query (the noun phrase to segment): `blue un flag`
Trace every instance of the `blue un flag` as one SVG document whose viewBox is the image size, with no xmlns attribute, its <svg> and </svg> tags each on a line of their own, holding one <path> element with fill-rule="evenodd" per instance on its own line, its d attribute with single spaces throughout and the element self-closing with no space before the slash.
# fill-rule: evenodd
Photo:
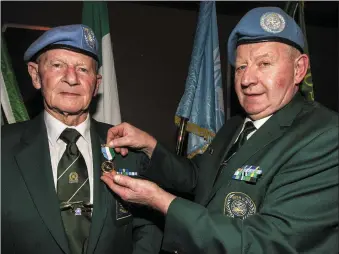
<svg viewBox="0 0 339 254">
<path fill-rule="evenodd" d="M 186 130 L 189 132 L 187 148 L 187 154 L 189 158 L 205 151 L 217 132 L 224 123 L 225 119 L 224 108 L 222 83 L 221 76 L 221 69 L 216 12 L 215 2 L 211 1 L 201 2 L 199 15 L 194 42 L 194 45 L 188 75 L 186 82 L 184 94 L 177 109 L 175 121 L 178 126 L 182 117 L 188 119 Z"/>
</svg>

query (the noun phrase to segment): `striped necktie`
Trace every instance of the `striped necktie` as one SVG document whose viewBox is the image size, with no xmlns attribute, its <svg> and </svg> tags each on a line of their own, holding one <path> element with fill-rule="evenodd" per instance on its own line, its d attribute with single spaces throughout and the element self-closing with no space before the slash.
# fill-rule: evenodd
<svg viewBox="0 0 339 254">
<path fill-rule="evenodd" d="M 246 141 L 249 134 L 256 130 L 256 128 L 253 123 L 252 121 L 247 121 L 249 122 L 246 122 L 243 130 L 239 136 L 237 140 L 232 146 L 227 153 L 223 162 L 220 166 L 214 181 L 214 185 L 215 184 L 217 180 L 225 165 L 227 165 L 227 163 L 238 150 Z"/>
<path fill-rule="evenodd" d="M 72 253 L 84 253 L 86 247 L 89 234 L 90 224 L 90 214 L 91 209 L 86 209 L 83 204 L 89 204 L 90 200 L 90 190 L 87 167 L 84 159 L 76 144 L 81 135 L 76 129 L 66 128 L 59 137 L 67 144 L 66 149 L 58 164 L 58 171 L 57 192 L 60 203 L 61 214 L 66 234 L 67 234 L 69 245 Z"/>
</svg>

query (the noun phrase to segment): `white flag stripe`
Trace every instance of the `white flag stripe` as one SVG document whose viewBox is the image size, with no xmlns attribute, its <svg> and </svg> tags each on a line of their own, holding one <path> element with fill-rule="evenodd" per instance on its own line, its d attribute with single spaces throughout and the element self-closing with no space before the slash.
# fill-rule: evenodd
<svg viewBox="0 0 339 254">
<path fill-rule="evenodd" d="M 102 83 L 99 89 L 98 95 L 100 96 L 95 114 L 93 115 L 94 119 L 99 121 L 104 122 L 115 125 L 121 123 L 121 118 L 118 92 L 116 75 L 115 71 L 113 54 L 111 41 L 110 34 L 106 34 L 102 39 L 102 58 L 103 66 L 101 66 L 99 72 L 102 76 Z"/>
</svg>

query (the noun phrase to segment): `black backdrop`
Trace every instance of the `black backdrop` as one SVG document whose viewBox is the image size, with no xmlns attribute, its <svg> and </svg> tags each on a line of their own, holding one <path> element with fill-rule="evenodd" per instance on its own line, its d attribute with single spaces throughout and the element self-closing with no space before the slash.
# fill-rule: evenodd
<svg viewBox="0 0 339 254">
<path fill-rule="evenodd" d="M 193 10 L 174 8 L 169 8 L 163 5 L 150 5 L 137 3 L 119 2 L 108 2 L 111 34 L 117 77 L 122 120 L 127 121 L 152 134 L 171 149 L 175 148 L 177 129 L 174 124 L 174 115 L 183 92 L 192 50 L 197 18 L 198 9 Z M 317 22 L 312 18 L 311 25 L 307 25 L 307 32 L 316 100 L 338 112 L 338 23 L 331 23 Z M 52 27 L 54 26 L 81 23 L 82 2 L 5 2 L 1 1 L 1 14 L 2 24 L 11 23 Z M 29 31 L 22 29 L 8 28 L 4 34 L 12 59 L 15 71 L 24 100 L 31 116 L 38 114 L 42 109 L 41 94 L 33 89 L 23 59 L 23 53 L 32 41 L 40 35 L 41 31 Z M 226 44 L 229 34 L 246 10 L 242 14 L 238 7 L 236 15 L 218 13 L 218 22 L 224 93 L 224 98 L 226 101 Z M 239 106 L 232 88 L 231 97 L 231 116 L 239 112 Z M 245 5 L 241 3 L 233 3 L 234 6 Z"/>
</svg>

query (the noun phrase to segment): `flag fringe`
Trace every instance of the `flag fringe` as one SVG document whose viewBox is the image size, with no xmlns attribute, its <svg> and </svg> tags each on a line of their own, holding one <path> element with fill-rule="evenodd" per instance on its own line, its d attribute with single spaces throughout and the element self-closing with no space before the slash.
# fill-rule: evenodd
<svg viewBox="0 0 339 254">
<path fill-rule="evenodd" d="M 203 128 L 199 126 L 196 124 L 189 122 L 187 122 L 186 129 L 186 131 L 194 134 L 198 136 L 202 137 L 206 140 L 210 140 L 215 137 L 215 133 L 205 128 Z M 177 116 L 175 116 L 175 124 L 178 126 L 180 126 L 181 117 Z"/>
<path fill-rule="evenodd" d="M 204 153 L 210 144 L 208 143 L 206 144 L 202 147 L 187 155 L 187 158 L 191 159 L 198 154 L 200 154 Z"/>
</svg>

